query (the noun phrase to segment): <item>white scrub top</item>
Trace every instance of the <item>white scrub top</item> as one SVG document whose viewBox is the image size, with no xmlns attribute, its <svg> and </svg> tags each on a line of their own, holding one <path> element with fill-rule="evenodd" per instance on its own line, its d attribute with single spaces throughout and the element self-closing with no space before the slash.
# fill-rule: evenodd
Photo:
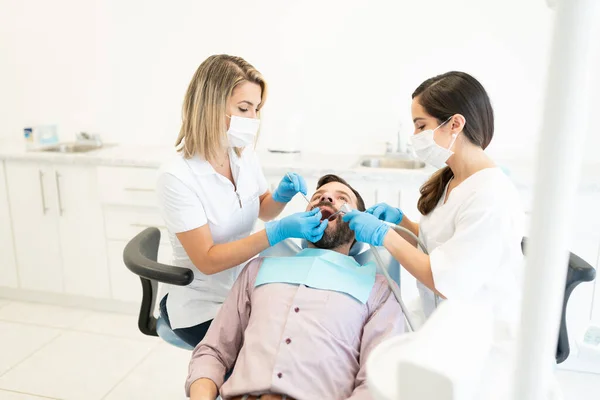
<svg viewBox="0 0 600 400">
<path fill-rule="evenodd" d="M 173 250 L 173 265 L 190 268 L 194 274 L 194 281 L 188 286 L 165 285 L 168 293 L 167 306 L 171 327 L 175 329 L 194 326 L 214 318 L 220 306 L 224 301 L 244 264 L 212 275 L 204 275 L 193 264 L 177 237 L 177 233 L 189 231 L 208 224 L 215 244 L 220 244 L 234 241 L 249 236 L 258 217 L 260 204 L 259 197 L 267 191 L 267 183 L 256 155 L 252 149 L 246 148 L 239 158 L 231 148 L 229 153 L 231 168 L 236 187 L 224 176 L 217 173 L 207 161 L 199 157 L 186 160 L 181 154 L 161 167 L 157 187 L 160 208 L 169 233 L 169 237 Z"/>
<path fill-rule="evenodd" d="M 512 340 L 516 335 L 516 327 L 518 323 L 522 282 L 523 257 L 521 243 L 525 230 L 525 217 L 517 190 L 507 176 L 498 168 L 488 168 L 475 173 L 453 189 L 444 204 L 447 188 L 434 210 L 420 220 L 419 235 L 428 251 L 435 287 L 448 299 L 454 298 L 489 306 L 494 312 L 495 330 L 494 339 L 496 343 Z M 427 317 L 435 310 L 434 293 L 418 282 L 423 309 Z"/>
</svg>

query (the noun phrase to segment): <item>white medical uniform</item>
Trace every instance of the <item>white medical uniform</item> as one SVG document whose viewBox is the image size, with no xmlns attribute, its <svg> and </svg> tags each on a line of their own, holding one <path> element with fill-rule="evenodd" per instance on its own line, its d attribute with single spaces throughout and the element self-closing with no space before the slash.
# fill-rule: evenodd
<svg viewBox="0 0 600 400">
<path fill-rule="evenodd" d="M 454 298 L 488 306 L 493 310 L 495 324 L 494 343 L 514 339 L 519 316 L 523 260 L 521 244 L 524 233 L 524 223 L 525 217 L 517 190 L 507 176 L 498 168 L 489 168 L 477 172 L 453 189 L 445 203 L 447 188 L 434 210 L 420 220 L 419 236 L 428 250 L 435 287 L 448 299 Z M 418 282 L 424 314 L 428 316 L 435 310 L 435 298 L 434 293 Z"/>
<path fill-rule="evenodd" d="M 230 290 L 241 269 L 243 264 L 212 275 L 204 275 L 193 264 L 177 237 L 177 233 L 189 231 L 208 224 L 215 245 L 234 241 L 249 236 L 258 217 L 260 205 L 259 197 L 267 191 L 267 183 L 256 155 L 252 149 L 246 148 L 239 158 L 231 148 L 229 152 L 231 169 L 236 187 L 221 174 L 217 173 L 207 161 L 197 156 L 187 160 L 180 154 L 162 167 L 159 174 L 157 189 L 160 208 L 168 230 L 171 244 L 173 248 L 173 265 L 190 268 L 194 274 L 194 281 L 186 287 L 165 285 L 168 293 L 167 308 L 172 329 L 191 327 L 213 319 Z"/>
</svg>

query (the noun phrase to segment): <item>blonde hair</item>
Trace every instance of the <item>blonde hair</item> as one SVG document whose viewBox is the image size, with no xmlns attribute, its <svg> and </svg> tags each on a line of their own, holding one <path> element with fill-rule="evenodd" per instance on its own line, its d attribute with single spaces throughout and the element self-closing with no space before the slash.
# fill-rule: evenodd
<svg viewBox="0 0 600 400">
<path fill-rule="evenodd" d="M 208 160 L 217 159 L 218 151 L 226 141 L 226 110 L 227 102 L 236 87 L 242 82 L 251 82 L 259 85 L 262 89 L 260 109 L 266 101 L 267 86 L 261 74 L 251 65 L 242 58 L 228 55 L 213 55 L 205 60 L 197 69 L 188 87 L 184 100 L 182 110 L 182 123 L 179 135 L 176 142 L 177 151 L 182 152 L 185 158 L 189 159 L 198 154 Z M 241 154 L 242 148 L 235 148 L 237 156 Z"/>
</svg>

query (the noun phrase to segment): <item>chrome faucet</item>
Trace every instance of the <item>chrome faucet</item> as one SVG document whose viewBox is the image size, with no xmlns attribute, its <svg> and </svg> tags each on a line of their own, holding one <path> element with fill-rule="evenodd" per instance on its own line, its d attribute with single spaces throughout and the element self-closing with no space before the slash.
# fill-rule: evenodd
<svg viewBox="0 0 600 400">
<path fill-rule="evenodd" d="M 395 155 L 412 155 L 412 147 L 403 133 L 402 135 L 401 124 L 400 124 L 397 131 L 397 137 L 396 148 L 394 152 L 392 149 L 392 145 L 390 142 L 386 142 L 386 154 Z"/>
<path fill-rule="evenodd" d="M 102 141 L 99 134 L 90 134 L 85 132 L 81 132 L 76 134 L 76 141 L 79 143 L 92 143 L 99 147 L 102 146 Z"/>
<path fill-rule="evenodd" d="M 397 145 L 396 152 L 399 153 L 406 153 L 407 151 L 408 143 L 405 141 L 400 129 L 398 129 L 397 134 Z"/>
</svg>

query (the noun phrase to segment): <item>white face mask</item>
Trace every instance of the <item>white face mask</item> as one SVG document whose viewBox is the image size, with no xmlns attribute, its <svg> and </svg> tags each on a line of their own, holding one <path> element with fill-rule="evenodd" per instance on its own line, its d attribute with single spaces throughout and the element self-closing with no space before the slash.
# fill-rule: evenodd
<svg viewBox="0 0 600 400">
<path fill-rule="evenodd" d="M 453 138 L 448 148 L 444 148 L 437 144 L 434 139 L 434 132 L 443 125 L 447 123 L 450 118 L 433 130 L 427 130 L 411 136 L 410 140 L 416 154 L 422 161 L 439 169 L 445 166 L 446 162 L 453 153 L 450 149 L 451 149 L 456 139 L 457 134 L 453 134 Z"/>
<path fill-rule="evenodd" d="M 228 139 L 230 147 L 237 147 L 241 148 L 253 144 L 259 129 L 260 123 L 260 119 L 246 118 L 233 115 L 234 116 L 228 116 L 230 119 L 230 126 L 227 132 Z"/>
</svg>

